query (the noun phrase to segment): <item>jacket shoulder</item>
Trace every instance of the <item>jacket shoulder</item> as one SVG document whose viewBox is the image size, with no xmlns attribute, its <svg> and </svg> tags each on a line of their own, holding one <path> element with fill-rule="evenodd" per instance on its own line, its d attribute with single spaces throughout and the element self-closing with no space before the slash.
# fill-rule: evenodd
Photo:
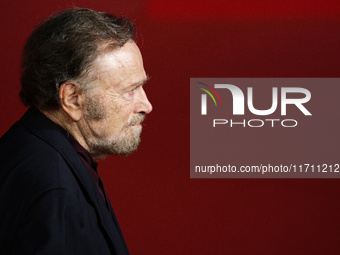
<svg viewBox="0 0 340 255">
<path fill-rule="evenodd" d="M 45 141 L 38 137 L 19 122 L 16 122 L 0 140 L 0 189 L 2 194 L 4 190 L 16 193 L 24 190 L 33 196 L 38 196 L 50 189 L 63 188 L 70 182 L 69 179 L 73 179 L 72 175 L 67 164 L 59 152 L 55 148 Z"/>
</svg>

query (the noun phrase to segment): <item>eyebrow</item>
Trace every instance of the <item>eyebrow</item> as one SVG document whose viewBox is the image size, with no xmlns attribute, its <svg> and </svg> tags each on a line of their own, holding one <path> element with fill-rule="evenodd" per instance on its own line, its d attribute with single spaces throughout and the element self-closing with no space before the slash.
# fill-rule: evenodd
<svg viewBox="0 0 340 255">
<path fill-rule="evenodd" d="M 141 81 L 138 82 L 130 85 L 130 87 L 135 87 L 136 88 L 143 85 L 149 81 L 150 79 L 150 78 L 147 74 L 146 78 Z"/>
</svg>

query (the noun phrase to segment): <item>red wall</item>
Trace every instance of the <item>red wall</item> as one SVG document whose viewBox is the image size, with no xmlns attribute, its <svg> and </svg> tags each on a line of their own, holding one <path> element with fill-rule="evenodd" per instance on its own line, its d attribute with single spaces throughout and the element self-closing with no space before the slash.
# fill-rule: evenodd
<svg viewBox="0 0 340 255">
<path fill-rule="evenodd" d="M 26 111 L 18 100 L 20 52 L 25 40 L 35 24 L 55 10 L 73 6 L 92 8 L 98 10 L 125 14 L 136 21 L 139 33 L 138 42 L 144 57 L 145 67 L 151 79 L 145 88 L 154 109 L 145 122 L 142 137 L 143 142 L 136 154 L 128 157 L 110 157 L 100 163 L 99 170 L 123 231 L 131 254 L 340 254 L 340 207 L 339 203 L 340 181 L 335 179 L 310 180 L 306 179 L 213 179 L 189 179 L 189 77 L 340 77 L 340 7 L 337 1 L 328 0 L 300 1 L 252 1 L 248 0 L 212 1 L 174 0 L 170 1 L 134 1 L 82 0 L 10 1 L 2 0 L 0 4 L 0 52 L 1 56 L 0 69 L 2 80 L 0 88 L 0 136 Z"/>
</svg>

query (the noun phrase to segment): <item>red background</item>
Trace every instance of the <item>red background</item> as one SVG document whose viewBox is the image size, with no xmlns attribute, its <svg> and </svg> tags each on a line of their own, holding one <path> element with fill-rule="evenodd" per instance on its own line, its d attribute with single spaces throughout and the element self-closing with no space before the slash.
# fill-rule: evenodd
<svg viewBox="0 0 340 255">
<path fill-rule="evenodd" d="M 340 254 L 340 208 L 339 201 L 340 181 L 335 179 L 320 180 L 300 179 L 241 179 L 189 179 L 189 77 L 339 77 L 340 69 L 340 8 L 339 1 L 328 0 L 300 1 L 255 1 L 245 0 L 219 1 L 187 0 L 157 1 L 61 0 L 37 1 L 1 0 L 0 9 L 1 62 L 0 69 L 2 80 L 0 87 L 0 135 L 4 133 L 25 111 L 18 98 L 20 71 L 19 66 L 21 49 L 33 26 L 55 10 L 76 6 L 117 13 L 124 13 L 138 23 L 138 40 L 144 59 L 146 71 L 152 78 L 145 88 L 154 109 L 145 122 L 142 137 L 143 142 L 136 154 L 125 158 L 111 156 L 100 163 L 100 173 L 120 223 L 131 254 Z"/>
</svg>

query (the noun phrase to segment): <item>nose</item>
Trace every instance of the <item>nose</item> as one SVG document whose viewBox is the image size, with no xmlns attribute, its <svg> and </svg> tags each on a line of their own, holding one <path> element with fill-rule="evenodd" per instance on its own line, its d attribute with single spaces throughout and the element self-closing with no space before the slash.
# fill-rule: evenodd
<svg viewBox="0 0 340 255">
<path fill-rule="evenodd" d="M 149 114 L 152 110 L 153 108 L 147 97 L 147 96 L 142 86 L 140 86 L 139 92 L 140 92 L 138 96 L 138 100 L 135 106 L 135 113 L 142 113 Z"/>
</svg>

